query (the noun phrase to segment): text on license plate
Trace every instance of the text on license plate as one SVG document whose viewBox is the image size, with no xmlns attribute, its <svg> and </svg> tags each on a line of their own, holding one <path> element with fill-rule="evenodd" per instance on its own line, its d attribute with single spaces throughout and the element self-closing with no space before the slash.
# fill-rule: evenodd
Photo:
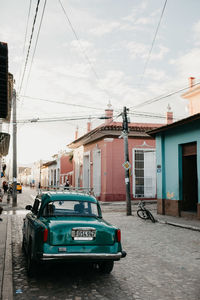
<svg viewBox="0 0 200 300">
<path fill-rule="evenodd" d="M 96 236 L 96 230 L 85 230 L 75 229 L 77 230 L 72 230 L 72 238 L 75 240 L 93 240 Z"/>
</svg>

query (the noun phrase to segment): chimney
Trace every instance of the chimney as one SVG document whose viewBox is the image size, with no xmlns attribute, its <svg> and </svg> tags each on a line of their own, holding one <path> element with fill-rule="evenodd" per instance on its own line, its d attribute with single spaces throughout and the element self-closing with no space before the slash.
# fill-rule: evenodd
<svg viewBox="0 0 200 300">
<path fill-rule="evenodd" d="M 75 136 L 75 140 L 79 139 L 78 138 L 78 126 L 76 127 Z"/>
<path fill-rule="evenodd" d="M 90 132 L 91 130 L 91 118 L 90 116 L 87 124 L 87 132 Z"/>
<path fill-rule="evenodd" d="M 167 124 L 169 124 L 173 123 L 173 111 L 172 113 L 171 108 L 169 104 L 168 105 L 167 110 L 168 108 L 168 110 L 166 114 L 166 120 Z"/>
<path fill-rule="evenodd" d="M 195 83 L 195 77 L 189 77 L 189 87 L 192 88 Z"/>
<path fill-rule="evenodd" d="M 107 106 L 109 108 L 105 109 L 105 117 L 109 118 L 105 120 L 105 124 L 108 124 L 112 122 L 113 120 L 113 109 L 111 109 L 112 105 L 111 106 L 110 100 Z"/>
</svg>

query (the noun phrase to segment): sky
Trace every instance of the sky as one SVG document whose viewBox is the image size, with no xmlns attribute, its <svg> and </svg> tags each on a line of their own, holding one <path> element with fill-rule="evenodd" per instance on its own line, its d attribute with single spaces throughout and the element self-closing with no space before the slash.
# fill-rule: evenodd
<svg viewBox="0 0 200 300">
<path fill-rule="evenodd" d="M 91 117 L 92 129 L 104 121 L 99 119 L 103 115 L 108 104 L 111 103 L 116 121 L 122 121 L 121 117 L 116 117 L 122 112 L 124 105 L 129 109 L 131 122 L 165 123 L 165 115 L 169 104 L 176 120 L 188 116 L 188 101 L 182 98 L 180 92 L 147 105 L 142 104 L 147 101 L 188 87 L 188 77 L 193 76 L 199 82 L 200 58 L 200 0 L 194 0 L 87 0 L 41 0 L 34 27 L 34 18 L 38 0 L 0 0 L 0 41 L 8 43 L 9 57 L 9 72 L 14 75 L 17 94 L 17 157 L 18 165 L 25 165 L 41 160 L 51 160 L 52 156 L 62 150 L 68 150 L 67 145 L 74 140 L 77 125 L 80 136 L 86 133 L 88 121 Z M 12 135 L 12 125 L 4 124 L 4 131 L 9 131 Z"/>
</svg>

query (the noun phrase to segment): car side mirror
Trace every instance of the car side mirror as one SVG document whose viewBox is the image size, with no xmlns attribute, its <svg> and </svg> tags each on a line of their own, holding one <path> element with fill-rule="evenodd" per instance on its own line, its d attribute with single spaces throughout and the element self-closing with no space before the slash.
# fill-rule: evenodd
<svg viewBox="0 0 200 300">
<path fill-rule="evenodd" d="M 28 205 L 24 208 L 27 210 L 32 210 L 32 206 L 30 205 Z"/>
</svg>

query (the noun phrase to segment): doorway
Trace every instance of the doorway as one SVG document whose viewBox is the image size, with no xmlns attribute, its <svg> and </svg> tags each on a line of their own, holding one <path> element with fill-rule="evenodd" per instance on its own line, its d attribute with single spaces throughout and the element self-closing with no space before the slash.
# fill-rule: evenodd
<svg viewBox="0 0 200 300">
<path fill-rule="evenodd" d="M 194 212 L 196 213 L 197 211 L 198 195 L 198 189 L 197 168 L 197 162 L 196 143 L 190 143 L 182 146 L 182 199 L 182 206 L 181 204 L 182 211 Z"/>
<path fill-rule="evenodd" d="M 156 156 L 155 149 L 133 149 L 133 196 L 136 198 L 156 198 Z"/>
</svg>

